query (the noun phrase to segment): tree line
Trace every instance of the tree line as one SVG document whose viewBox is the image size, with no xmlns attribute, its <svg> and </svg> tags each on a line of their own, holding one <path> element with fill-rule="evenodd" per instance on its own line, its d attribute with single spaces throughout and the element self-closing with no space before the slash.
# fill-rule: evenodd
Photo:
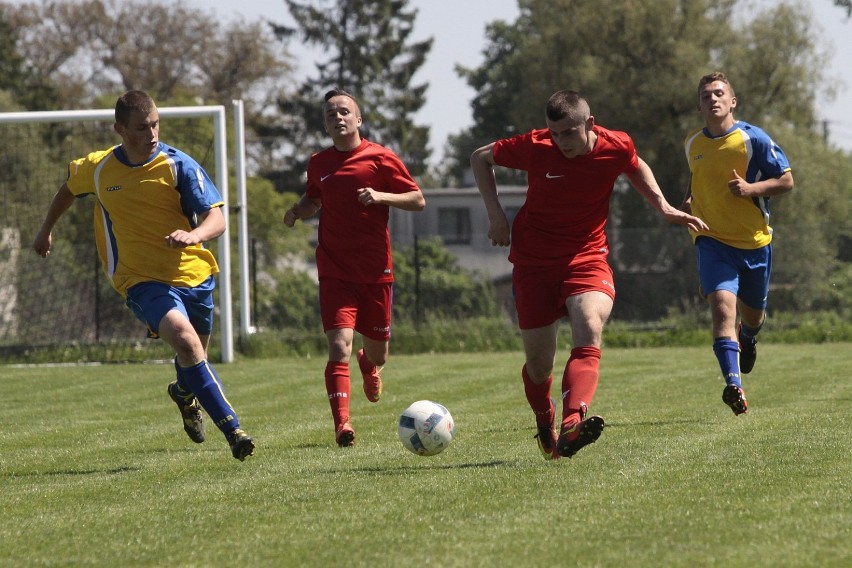
<svg viewBox="0 0 852 568">
<path fill-rule="evenodd" d="M 256 21 L 216 19 L 199 4 L 106 0 L 80 0 L 68 2 L 0 3 L 0 111 L 110 107 L 119 92 L 137 87 L 151 92 L 161 105 L 226 104 L 237 98 L 246 101 L 250 201 L 269 205 L 250 210 L 251 230 L 270 266 L 284 255 L 309 256 L 308 230 L 292 233 L 279 230 L 279 207 L 302 189 L 305 166 L 310 154 L 329 144 L 321 126 L 320 95 L 331 86 L 353 91 L 362 102 L 369 137 L 396 150 L 426 190 L 462 185 L 471 151 L 482 144 L 543 125 L 542 104 L 554 90 L 571 87 L 587 95 L 598 124 L 631 133 L 641 156 L 651 165 L 669 202 L 680 204 L 689 175 L 681 146 L 686 133 L 699 127 L 695 88 L 700 75 L 720 68 L 732 79 L 739 99 L 737 117 L 762 126 L 774 136 L 791 158 L 797 190 L 773 203 L 773 225 L 777 230 L 776 279 L 781 289 L 773 297 L 774 305 L 792 311 L 824 309 L 849 312 L 852 282 L 852 229 L 848 221 L 852 173 L 852 157 L 823 139 L 816 106 L 817 94 L 832 92 L 837 79 L 826 75 L 826 48 L 808 7 L 796 2 L 768 2 L 750 17 L 744 17 L 745 0 L 520 0 L 517 21 L 487 23 L 482 65 L 456 70 L 477 93 L 471 105 L 472 125 L 449 136 L 441 165 L 429 167 L 429 127 L 413 121 L 429 94 L 429 84 L 415 84 L 412 78 L 428 57 L 433 40 L 411 41 L 418 13 L 409 0 L 281 0 L 296 26 L 286 27 L 274 13 Z M 617 193 L 610 226 L 632 236 L 660 228 L 658 219 L 637 194 Z M 323 53 L 306 79 L 294 80 L 295 62 L 288 48 L 296 41 L 322 49 Z M 694 304 L 692 274 L 682 270 L 672 273 L 659 293 L 680 299 L 681 308 Z M 659 247 L 652 242 L 635 251 L 634 264 L 649 261 Z M 500 181 L 523 184 L 511 171 L 499 171 Z M 686 253 L 668 264 L 680 267 L 693 263 Z M 168 129 L 163 138 L 179 143 L 179 131 Z M 835 0 L 840 16 L 849 6 L 848 2 Z"/>
</svg>

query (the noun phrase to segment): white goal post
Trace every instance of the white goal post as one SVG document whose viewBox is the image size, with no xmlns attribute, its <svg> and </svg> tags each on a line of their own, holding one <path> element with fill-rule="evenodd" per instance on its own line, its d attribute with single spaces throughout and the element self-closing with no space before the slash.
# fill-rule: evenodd
<svg viewBox="0 0 852 568">
<path fill-rule="evenodd" d="M 189 107 L 158 107 L 160 118 L 190 118 L 209 117 L 213 119 L 214 134 L 215 172 L 214 179 L 225 204 L 226 231 L 218 240 L 218 261 L 220 272 L 218 280 L 219 294 L 219 315 L 221 339 L 221 361 L 227 363 L 234 361 L 233 315 L 231 281 L 231 258 L 229 234 L 230 214 L 228 181 L 225 107 L 219 105 Z M 0 123 L 69 122 L 96 121 L 114 121 L 114 108 L 93 110 L 53 111 L 33 111 L 0 113 Z M 244 144 L 241 139 L 236 144 L 235 166 L 237 170 L 238 200 L 235 210 L 239 224 L 240 246 L 246 246 L 246 205 Z M 241 319 L 245 334 L 249 332 L 250 326 L 248 315 L 248 275 L 246 269 L 241 271 L 241 310 L 244 314 Z M 234 101 L 234 111 L 236 136 L 240 139 L 244 135 L 243 126 L 242 101 Z M 247 250 L 240 253 L 241 265 L 247 263 Z"/>
</svg>

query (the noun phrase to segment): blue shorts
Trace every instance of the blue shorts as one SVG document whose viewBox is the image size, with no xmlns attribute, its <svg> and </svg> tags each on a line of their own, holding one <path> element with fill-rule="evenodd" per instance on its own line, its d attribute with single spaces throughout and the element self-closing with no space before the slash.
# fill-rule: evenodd
<svg viewBox="0 0 852 568">
<path fill-rule="evenodd" d="M 766 309 L 771 269 L 771 244 L 757 249 L 741 249 L 730 246 L 708 237 L 699 237 L 695 242 L 701 294 L 705 296 L 715 291 L 724 290 L 732 293 L 749 307 L 762 310 Z"/>
<path fill-rule="evenodd" d="M 211 276 L 197 287 L 180 287 L 154 281 L 137 284 L 128 289 L 126 295 L 126 305 L 131 308 L 137 318 L 147 325 L 150 337 L 158 338 L 159 323 L 170 310 L 177 309 L 186 317 L 199 335 L 210 335 L 213 328 L 213 291 L 215 287 L 215 278 Z"/>
</svg>

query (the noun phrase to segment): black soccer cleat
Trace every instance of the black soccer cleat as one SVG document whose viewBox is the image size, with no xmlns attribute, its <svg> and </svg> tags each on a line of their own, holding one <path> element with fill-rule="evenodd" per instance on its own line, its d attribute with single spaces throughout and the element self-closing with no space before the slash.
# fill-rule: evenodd
<svg viewBox="0 0 852 568">
<path fill-rule="evenodd" d="M 182 417 L 183 425 L 185 431 L 191 440 L 196 443 L 203 443 L 206 439 L 201 408 L 195 396 L 190 393 L 186 396 L 179 393 L 180 389 L 175 380 L 167 386 L 167 391 L 171 399 L 175 402 L 178 407 Z"/>
<path fill-rule="evenodd" d="M 732 384 L 728 384 L 723 391 L 722 398 L 723 402 L 729 406 L 736 416 L 748 412 L 748 405 L 745 393 L 742 388 Z"/>
<path fill-rule="evenodd" d="M 226 438 L 230 446 L 234 458 L 244 462 L 246 457 L 253 455 L 255 445 L 252 438 L 244 431 L 242 429 L 236 428 L 226 435 Z"/>
<path fill-rule="evenodd" d="M 593 443 L 600 437 L 605 425 L 604 419 L 600 416 L 595 415 L 581 421 L 567 429 L 563 428 L 560 433 L 556 446 L 557 452 L 560 456 L 570 458 L 585 446 Z"/>
</svg>

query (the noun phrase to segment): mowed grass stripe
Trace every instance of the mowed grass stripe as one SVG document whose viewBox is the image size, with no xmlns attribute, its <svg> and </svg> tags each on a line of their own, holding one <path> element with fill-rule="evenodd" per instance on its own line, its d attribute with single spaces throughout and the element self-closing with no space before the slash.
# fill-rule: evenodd
<svg viewBox="0 0 852 568">
<path fill-rule="evenodd" d="M 749 414 L 736 418 L 721 401 L 722 382 L 711 348 L 604 349 L 600 386 L 592 410 L 608 420 L 602 438 L 570 460 L 542 461 L 532 437 L 535 431 L 519 377 L 521 353 L 392 356 L 384 372 L 386 390 L 379 405 L 366 402 L 358 380 L 353 380 L 352 411 L 358 444 L 344 451 L 335 445 L 322 374 L 324 361 L 313 359 L 248 360 L 217 367 L 244 426 L 257 440 L 257 454 L 242 464 L 232 458 L 223 437 L 208 423 L 208 442 L 196 446 L 183 434 L 178 413 L 164 391 L 172 373 L 168 365 L 117 365 L 96 367 L 4 368 L 0 374 L 7 428 L 0 440 L 0 510 L 0 566 L 215 566 L 225 564 L 261 566 L 404 566 L 426 562 L 454 566 L 845 566 L 852 561 L 850 526 L 850 345 L 760 345 L 758 364 L 744 382 L 751 406 Z M 448 406 L 457 423 L 457 438 L 446 453 L 423 459 L 404 450 L 396 437 L 396 418 L 409 403 L 428 398 Z M 558 384 L 567 349 L 561 350 L 556 368 Z"/>
</svg>

